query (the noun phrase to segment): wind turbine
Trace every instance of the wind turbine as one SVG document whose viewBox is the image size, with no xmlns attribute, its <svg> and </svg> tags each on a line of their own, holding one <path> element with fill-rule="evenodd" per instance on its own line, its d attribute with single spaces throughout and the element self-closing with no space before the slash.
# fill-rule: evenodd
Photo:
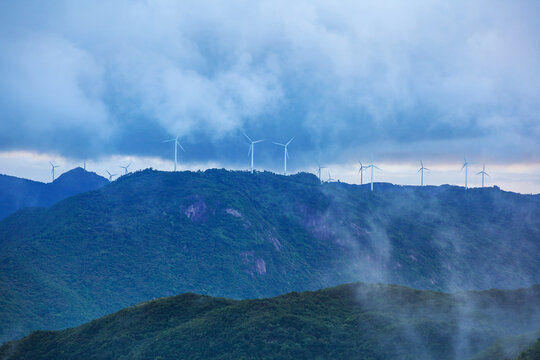
<svg viewBox="0 0 540 360">
<path fill-rule="evenodd" d="M 332 178 L 331 175 L 330 171 L 328 171 L 328 178 L 327 182 L 330 182 L 336 180 Z"/>
<path fill-rule="evenodd" d="M 485 172 L 485 164 L 483 164 L 483 168 L 482 171 L 479 172 L 475 175 L 480 175 L 481 173 L 482 177 L 482 189 L 484 186 L 484 177 L 485 175 L 489 176 L 489 174 Z"/>
<path fill-rule="evenodd" d="M 128 173 L 128 169 L 131 164 L 130 162 L 127 166 L 120 166 L 121 169 L 122 167 L 125 171 L 124 175 L 126 175 Z"/>
<path fill-rule="evenodd" d="M 365 169 L 370 168 L 371 170 L 371 191 L 373 191 L 373 169 L 375 168 L 379 170 L 381 170 L 380 168 L 373 164 L 373 160 L 371 158 L 371 164 L 364 168 L 367 168 Z"/>
<path fill-rule="evenodd" d="M 49 162 L 52 168 L 52 182 L 54 182 L 55 178 L 55 168 L 59 167 L 58 165 L 54 165 L 50 160 Z"/>
<path fill-rule="evenodd" d="M 111 182 L 113 177 L 117 175 L 118 174 L 112 174 L 107 170 L 105 171 L 108 173 L 109 177 L 109 181 Z"/>
<path fill-rule="evenodd" d="M 164 143 L 174 141 L 175 143 L 175 144 L 174 148 L 175 152 L 174 170 L 176 173 L 177 167 L 177 151 L 179 146 L 185 153 L 185 151 L 184 149 L 178 141 L 178 137 L 180 136 L 176 136 L 176 138 L 162 141 L 162 143 Z"/>
<path fill-rule="evenodd" d="M 252 155 L 251 156 L 251 173 L 255 172 L 254 171 L 254 144 L 264 141 L 264 139 L 254 141 L 248 136 L 243 132 L 241 133 L 250 141 L 250 145 L 248 153 L 248 156 Z"/>
<path fill-rule="evenodd" d="M 284 175 L 286 175 L 287 171 L 287 158 L 289 157 L 287 147 L 293 140 L 295 138 L 293 137 L 285 144 L 274 142 L 272 143 L 284 147 Z"/>
<path fill-rule="evenodd" d="M 363 185 L 363 169 L 365 169 L 368 167 L 364 166 L 363 167 L 362 161 L 361 163 L 358 159 L 358 163 L 360 164 L 360 168 L 359 168 L 358 172 L 361 176 L 361 185 Z"/>
<path fill-rule="evenodd" d="M 326 167 L 318 165 L 318 173 L 317 171 L 319 180 L 322 184 L 321 175 L 321 169 L 327 168 Z"/>
<path fill-rule="evenodd" d="M 468 166 L 474 163 L 470 162 L 467 162 L 467 161 L 464 157 L 464 162 L 461 169 L 462 172 L 464 168 L 465 170 L 465 188 L 468 189 L 467 181 L 468 175 Z"/>
<path fill-rule="evenodd" d="M 423 183 L 424 170 L 430 171 L 430 169 L 426 168 L 423 166 L 423 162 L 421 160 L 421 167 L 417 172 L 417 173 L 421 172 L 421 186 L 425 185 Z"/>
</svg>

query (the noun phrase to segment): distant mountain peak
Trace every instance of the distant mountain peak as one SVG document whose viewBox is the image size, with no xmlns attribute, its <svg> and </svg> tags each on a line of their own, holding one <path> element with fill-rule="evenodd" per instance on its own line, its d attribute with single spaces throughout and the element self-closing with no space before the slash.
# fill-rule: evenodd
<svg viewBox="0 0 540 360">
<path fill-rule="evenodd" d="M 93 172 L 89 172 L 79 167 L 66 171 L 51 183 L 45 183 L 4 175 L 0 175 L 0 219 L 1 219 L 21 208 L 32 206 L 49 206 L 70 196 L 96 189 L 109 183 L 107 179 Z"/>
<path fill-rule="evenodd" d="M 106 178 L 99 175 L 94 172 L 90 172 L 80 167 L 76 167 L 60 175 L 52 184 L 55 185 L 67 185 L 74 186 L 82 183 L 91 184 L 104 185 L 109 182 Z"/>
</svg>

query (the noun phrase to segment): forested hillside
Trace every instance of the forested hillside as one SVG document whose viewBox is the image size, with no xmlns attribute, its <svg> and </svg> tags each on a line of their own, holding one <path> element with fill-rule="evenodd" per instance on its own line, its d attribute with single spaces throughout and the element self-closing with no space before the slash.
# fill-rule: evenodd
<svg viewBox="0 0 540 360">
<path fill-rule="evenodd" d="M 194 359 L 356 359 L 465 360 L 487 348 L 498 339 L 538 329 L 540 321 L 540 286 L 510 291 L 496 290 L 448 294 L 389 285 L 350 284 L 314 292 L 293 293 L 269 299 L 235 301 L 227 299 L 188 294 L 146 302 L 78 327 L 58 332 L 38 331 L 19 341 L 9 343 L 0 348 L 0 359 Z M 532 345 L 533 337 L 525 346 Z M 490 360 L 503 359 L 496 356 Z"/>
<path fill-rule="evenodd" d="M 376 183 L 374 193 L 368 187 L 338 183 L 320 184 L 315 176 L 306 173 L 290 176 L 217 170 L 175 173 L 147 170 L 124 176 L 105 187 L 69 198 L 49 208 L 26 208 L 0 221 L 0 292 L 1 341 L 12 339 L 36 329 L 56 329 L 76 325 L 149 299 L 189 292 L 232 298 L 250 298 L 274 296 L 292 291 L 312 290 L 354 281 L 393 283 L 424 289 L 450 291 L 464 289 L 516 288 L 540 283 L 540 197 L 505 192 L 496 188 L 468 189 L 452 186 L 430 187 L 406 187 Z"/>
</svg>

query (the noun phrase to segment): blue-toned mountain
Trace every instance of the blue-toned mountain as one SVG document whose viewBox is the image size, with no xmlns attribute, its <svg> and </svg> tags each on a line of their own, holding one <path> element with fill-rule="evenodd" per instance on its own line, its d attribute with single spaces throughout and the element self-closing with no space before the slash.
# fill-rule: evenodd
<svg viewBox="0 0 540 360">
<path fill-rule="evenodd" d="M 492 188 L 466 190 L 456 186 L 416 187 L 376 184 L 374 193 L 368 187 L 338 183 L 320 184 L 315 176 L 303 173 L 292 176 L 219 170 L 174 173 L 146 170 L 124 176 L 104 187 L 68 198 L 51 207 L 24 209 L 0 221 L 0 294 L 1 340 L 16 338 L 34 329 L 56 329 L 76 325 L 148 299 L 188 292 L 233 298 L 268 297 L 288 292 L 317 289 L 353 281 L 395 283 L 422 289 L 447 290 L 525 287 L 540 282 L 540 196 L 515 194 Z"/>
<path fill-rule="evenodd" d="M 534 346 L 527 350 L 539 335 L 540 311 L 540 286 L 514 290 L 492 290 L 476 292 L 444 293 L 414 289 L 393 285 L 360 284 L 345 285 L 313 292 L 292 293 L 273 298 L 241 301 L 198 295 L 191 293 L 146 302 L 80 326 L 62 331 L 37 331 L 18 341 L 8 343 L 0 348 L 0 359 L 10 360 L 21 359 L 232 359 L 348 359 L 465 360 L 470 358 L 496 360 L 513 359 L 526 349 L 524 359 L 536 359 Z"/>
<path fill-rule="evenodd" d="M 96 189 L 108 183 L 107 179 L 92 172 L 88 172 L 83 169 L 78 167 L 60 175 L 53 183 L 44 183 L 16 177 L 0 174 L 0 220 L 19 209 L 24 207 L 45 206 L 50 206 L 66 198 L 77 194 Z"/>
</svg>

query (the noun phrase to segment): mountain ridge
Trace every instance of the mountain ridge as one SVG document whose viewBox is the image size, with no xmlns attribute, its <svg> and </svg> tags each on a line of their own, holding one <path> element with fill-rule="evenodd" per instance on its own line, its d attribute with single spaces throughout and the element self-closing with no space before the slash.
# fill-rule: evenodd
<svg viewBox="0 0 540 360">
<path fill-rule="evenodd" d="M 280 359 L 317 358 L 378 359 L 466 359 L 482 352 L 500 339 L 539 329 L 540 311 L 540 285 L 514 290 L 490 290 L 450 294 L 391 285 L 354 283 L 316 291 L 295 292 L 268 299 L 238 300 L 211 297 L 190 293 L 144 302 L 75 328 L 59 331 L 37 331 L 18 341 L 8 343 L 0 348 L 0 358 L 8 360 L 22 358 L 45 359 L 109 358 L 124 359 L 227 359 L 250 358 Z M 491 353 L 491 360 L 495 360 L 504 354 L 503 348 Z M 527 340 L 526 345 L 532 344 L 533 338 Z"/>
<path fill-rule="evenodd" d="M 96 174 L 77 167 L 62 174 L 51 183 L 45 183 L 8 175 L 0 174 L 0 219 L 4 218 L 18 210 L 25 207 L 45 207 L 50 206 L 68 197 L 84 192 L 96 189 L 110 182 L 106 179 Z"/>
<path fill-rule="evenodd" d="M 124 176 L 104 187 L 68 198 L 49 208 L 24 209 L 0 222 L 0 286 L 5 290 L 0 296 L 0 314 L 7 320 L 0 329 L 0 340 L 5 341 L 18 337 L 31 330 L 73 326 L 148 299 L 189 292 L 240 299 L 273 296 L 292 291 L 314 290 L 351 281 L 396 283 L 422 289 L 446 290 L 524 287 L 540 282 L 540 260 L 534 255 L 540 252 L 540 197 L 508 193 L 492 188 L 466 190 L 458 187 L 422 188 L 393 186 L 381 191 L 370 192 L 368 187 L 330 183 L 320 184 L 315 175 L 302 173 L 292 176 L 219 170 L 174 173 L 145 170 Z"/>
</svg>

